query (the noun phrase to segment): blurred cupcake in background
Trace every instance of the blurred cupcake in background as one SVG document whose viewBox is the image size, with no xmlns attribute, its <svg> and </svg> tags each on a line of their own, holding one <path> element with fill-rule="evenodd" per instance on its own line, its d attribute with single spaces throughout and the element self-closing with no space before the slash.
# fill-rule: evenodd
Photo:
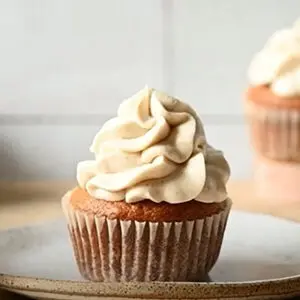
<svg viewBox="0 0 300 300">
<path fill-rule="evenodd" d="M 247 111 L 251 128 L 251 135 L 254 147 L 257 152 L 267 158 L 284 161 L 300 162 L 300 54 L 300 24 L 296 23 L 293 27 L 281 30 L 272 35 L 262 50 L 254 56 L 249 68 L 249 80 L 250 86 L 247 92 Z"/>
<path fill-rule="evenodd" d="M 201 122 L 194 110 L 184 103 L 159 91 L 147 87 L 121 104 L 117 116 L 106 123 L 95 137 L 90 150 L 95 154 L 95 160 L 79 162 L 77 170 L 77 177 L 79 186 L 68 192 L 61 201 L 67 220 L 75 257 L 80 272 L 86 279 L 96 281 L 198 281 L 204 279 L 215 263 L 219 255 L 231 204 L 227 194 L 226 187 L 230 172 L 229 166 L 221 151 L 216 150 L 207 143 Z"/>
<path fill-rule="evenodd" d="M 300 183 L 297 179 L 300 175 L 300 23 L 296 22 L 292 27 L 276 31 L 269 39 L 261 51 L 255 55 L 250 65 L 248 74 L 249 80 L 249 87 L 246 94 L 246 110 L 248 121 L 250 125 L 250 133 L 251 139 L 256 156 L 256 161 L 255 178 L 259 186 L 259 190 L 263 195 L 280 199 L 289 199 L 300 200 Z"/>
</svg>

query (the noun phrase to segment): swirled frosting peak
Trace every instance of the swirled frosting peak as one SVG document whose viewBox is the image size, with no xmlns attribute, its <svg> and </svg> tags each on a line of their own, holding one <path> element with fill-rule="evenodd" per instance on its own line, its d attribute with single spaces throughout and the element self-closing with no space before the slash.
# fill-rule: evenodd
<svg viewBox="0 0 300 300">
<path fill-rule="evenodd" d="M 77 179 L 81 187 L 86 189 L 90 195 L 95 198 L 111 201 L 119 201 L 124 200 L 129 203 L 133 203 L 147 199 L 156 202 L 180 203 L 192 200 L 207 202 L 224 201 L 227 195 L 225 185 L 229 176 L 229 167 L 222 153 L 214 149 L 207 144 L 203 128 L 201 122 L 194 111 L 186 104 L 159 91 L 146 87 L 129 99 L 124 101 L 119 107 L 117 117 L 107 121 L 96 135 L 90 148 L 95 156 L 95 160 L 79 162 L 77 169 Z"/>
<path fill-rule="evenodd" d="M 300 96 L 300 19 L 290 28 L 283 29 L 276 32 L 269 38 L 264 48 L 255 55 L 250 65 L 248 73 L 250 84 L 254 86 L 263 85 L 269 85 L 272 91 L 278 96 L 285 97 Z"/>
</svg>

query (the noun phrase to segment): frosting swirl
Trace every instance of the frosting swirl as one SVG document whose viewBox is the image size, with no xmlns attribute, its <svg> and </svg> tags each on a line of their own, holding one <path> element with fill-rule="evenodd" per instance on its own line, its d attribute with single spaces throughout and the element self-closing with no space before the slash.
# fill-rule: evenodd
<svg viewBox="0 0 300 300">
<path fill-rule="evenodd" d="M 227 195 L 225 186 L 229 176 L 230 170 L 227 162 L 221 152 L 216 150 L 207 144 L 203 127 L 195 112 L 186 104 L 161 92 L 146 87 L 135 95 L 121 104 L 118 111 L 118 116 L 106 122 L 96 135 L 90 149 L 95 155 L 95 160 L 79 162 L 77 169 L 77 178 L 79 185 L 87 190 L 90 195 L 96 198 L 111 201 L 119 201 L 124 200 L 128 203 L 132 203 L 147 199 L 156 202 L 180 203 L 195 200 L 206 202 L 219 202 L 225 200 Z"/>
<path fill-rule="evenodd" d="M 255 55 L 250 65 L 248 72 L 250 83 L 255 86 L 260 85 L 269 85 L 274 94 L 284 97 L 290 97 L 300 95 L 300 23 L 298 20 L 292 27 L 280 30 L 276 32 L 271 36 L 262 50 Z"/>
</svg>

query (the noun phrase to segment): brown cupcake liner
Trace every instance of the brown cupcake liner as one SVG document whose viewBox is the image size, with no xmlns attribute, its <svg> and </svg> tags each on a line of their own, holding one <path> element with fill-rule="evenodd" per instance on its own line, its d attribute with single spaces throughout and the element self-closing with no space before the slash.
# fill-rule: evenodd
<svg viewBox="0 0 300 300">
<path fill-rule="evenodd" d="M 215 215 L 193 221 L 171 222 L 139 222 L 135 221 L 111 220 L 104 217 L 98 217 L 79 211 L 74 211 L 67 202 L 63 203 L 63 209 L 68 221 L 68 226 L 76 260 L 81 275 L 88 280 L 105 282 L 122 281 L 199 281 L 205 278 L 215 263 L 219 255 L 227 220 L 231 206 L 231 200 L 228 198 L 226 209 Z"/>
<path fill-rule="evenodd" d="M 254 148 L 257 153 L 267 158 L 282 161 L 291 161 L 300 162 L 300 110 L 294 109 L 287 109 L 270 107 L 266 107 L 247 101 L 246 111 L 250 127 L 250 137 Z"/>
</svg>

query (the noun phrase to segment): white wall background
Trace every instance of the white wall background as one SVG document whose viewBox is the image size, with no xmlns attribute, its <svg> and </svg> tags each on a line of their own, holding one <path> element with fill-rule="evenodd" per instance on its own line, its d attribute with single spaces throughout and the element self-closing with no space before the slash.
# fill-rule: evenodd
<svg viewBox="0 0 300 300">
<path fill-rule="evenodd" d="M 129 96 L 147 84 L 166 91 L 191 103 L 203 117 L 211 143 L 223 149 L 232 166 L 233 177 L 245 177 L 251 173 L 251 154 L 242 114 L 243 110 L 242 94 L 246 84 L 246 70 L 253 53 L 261 48 L 268 36 L 278 29 L 292 24 L 300 15 L 300 0 L 294 0 L 142 0 L 0 0 L 0 179 L 26 179 L 73 178 L 77 161 L 89 158 L 88 148 L 93 136 L 105 120 L 115 112 L 121 100 Z"/>
</svg>

